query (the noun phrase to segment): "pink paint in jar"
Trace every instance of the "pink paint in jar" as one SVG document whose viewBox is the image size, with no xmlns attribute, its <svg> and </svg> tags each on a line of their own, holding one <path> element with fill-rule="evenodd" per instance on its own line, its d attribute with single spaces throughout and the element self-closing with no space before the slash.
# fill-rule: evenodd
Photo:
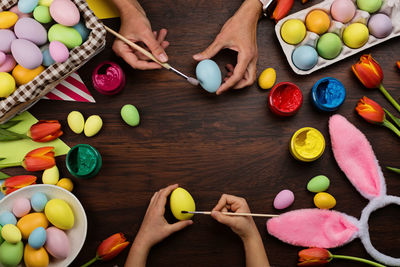
<svg viewBox="0 0 400 267">
<path fill-rule="evenodd" d="M 125 74 L 122 69 L 118 64 L 109 61 L 105 61 L 98 65 L 93 72 L 92 77 L 92 81 L 94 88 L 102 94 L 107 95 L 113 95 L 118 93 L 124 88 L 125 84 Z"/>
</svg>

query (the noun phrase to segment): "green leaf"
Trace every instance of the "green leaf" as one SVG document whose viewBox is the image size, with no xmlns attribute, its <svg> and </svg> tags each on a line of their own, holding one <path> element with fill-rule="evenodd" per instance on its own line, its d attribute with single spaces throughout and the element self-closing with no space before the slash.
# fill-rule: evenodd
<svg viewBox="0 0 400 267">
<path fill-rule="evenodd" d="M 0 172 L 0 180 L 6 179 L 6 178 L 10 177 L 10 176 L 2 172 Z"/>
<path fill-rule="evenodd" d="M 21 134 L 16 133 L 8 130 L 2 129 L 0 127 L 0 141 L 11 141 L 25 139 L 31 139 L 27 135 Z"/>
<path fill-rule="evenodd" d="M 396 173 L 400 174 L 400 169 L 399 168 L 387 167 L 386 168 Z"/>
<path fill-rule="evenodd" d="M 0 129 L 7 129 L 16 125 L 22 121 L 23 120 L 12 120 L 0 125 Z"/>
<path fill-rule="evenodd" d="M 400 119 L 391 114 L 388 110 L 384 109 L 383 109 L 385 112 L 390 118 L 394 123 L 395 121 L 395 123 L 399 128 L 400 126 Z"/>
</svg>

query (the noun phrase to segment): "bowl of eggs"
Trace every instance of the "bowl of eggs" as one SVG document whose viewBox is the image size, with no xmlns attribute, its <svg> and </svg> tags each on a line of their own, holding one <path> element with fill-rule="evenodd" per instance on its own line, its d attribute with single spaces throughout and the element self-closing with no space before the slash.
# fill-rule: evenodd
<svg viewBox="0 0 400 267">
<path fill-rule="evenodd" d="M 84 244 L 87 232 L 87 220 L 85 212 L 80 202 L 73 194 L 66 190 L 57 186 L 44 184 L 39 184 L 22 188 L 8 195 L 0 201 L 0 266 L 24 266 L 41 266 L 62 267 L 70 265 L 78 254 Z"/>
<path fill-rule="evenodd" d="M 325 1 L 286 17 L 277 23 L 275 27 L 275 31 L 282 48 L 290 65 L 294 72 L 301 75 L 305 75 L 311 73 L 380 43 L 400 35 L 400 1 L 386 0 L 325 0 Z"/>
</svg>

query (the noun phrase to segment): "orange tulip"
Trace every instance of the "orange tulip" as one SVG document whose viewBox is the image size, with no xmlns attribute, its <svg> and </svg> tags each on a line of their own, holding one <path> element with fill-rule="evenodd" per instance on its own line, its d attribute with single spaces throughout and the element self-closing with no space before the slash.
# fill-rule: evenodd
<svg viewBox="0 0 400 267">
<path fill-rule="evenodd" d="M 1 186 L 1 192 L 6 195 L 11 193 L 19 189 L 29 185 L 36 184 L 36 181 L 37 177 L 30 175 L 21 175 L 19 176 L 15 176 L 7 178 Z"/>
<path fill-rule="evenodd" d="M 0 169 L 10 167 L 22 166 L 28 171 L 38 171 L 47 169 L 53 167 L 55 164 L 54 153 L 53 149 L 55 148 L 53 147 L 42 147 L 33 150 L 26 154 L 22 162 L 8 163 L 0 164 Z"/>
<path fill-rule="evenodd" d="M 275 9 L 272 14 L 271 18 L 276 20 L 274 21 L 277 22 L 288 14 L 293 5 L 294 1 L 295 0 L 277 0 L 277 4 Z"/>
<path fill-rule="evenodd" d="M 397 61 L 397 66 L 400 70 L 400 61 Z"/>
<path fill-rule="evenodd" d="M 356 108 L 357 113 L 362 117 L 369 122 L 374 123 L 382 123 L 385 119 L 385 113 L 381 106 L 379 104 L 365 96 L 359 100 L 357 105 Z"/>
<path fill-rule="evenodd" d="M 321 248 L 308 248 L 310 249 L 305 249 L 301 250 L 298 254 L 299 258 L 299 263 L 296 265 L 301 266 L 321 266 L 326 264 L 332 260 L 332 255 L 328 250 Z"/>
<path fill-rule="evenodd" d="M 61 126 L 58 120 L 41 120 L 36 123 L 37 124 L 32 125 L 27 135 L 31 137 L 33 141 L 38 142 L 46 142 L 51 141 L 57 138 L 63 134 L 61 130 Z"/>
</svg>

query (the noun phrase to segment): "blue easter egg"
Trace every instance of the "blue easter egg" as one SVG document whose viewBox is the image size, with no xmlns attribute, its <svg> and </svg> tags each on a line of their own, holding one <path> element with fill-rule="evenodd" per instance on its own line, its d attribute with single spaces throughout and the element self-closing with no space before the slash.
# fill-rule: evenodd
<svg viewBox="0 0 400 267">
<path fill-rule="evenodd" d="M 29 13 L 33 12 L 33 10 L 37 7 L 39 0 L 19 0 L 18 3 L 18 8 L 20 12 L 25 13 Z"/>
<path fill-rule="evenodd" d="M 47 67 L 55 63 L 55 62 L 51 56 L 49 50 L 50 49 L 47 49 L 42 51 L 43 59 L 42 65 L 46 66 Z"/>
<path fill-rule="evenodd" d="M 313 68 L 317 63 L 318 59 L 318 54 L 314 48 L 310 46 L 306 45 L 305 45 L 297 47 L 293 52 L 292 55 L 292 61 L 295 66 L 299 69 L 304 70 L 309 70 Z"/>
<path fill-rule="evenodd" d="M 35 229 L 34 229 L 29 236 L 28 241 L 29 244 L 32 248 L 37 249 L 38 249 L 44 245 L 46 241 L 47 235 L 46 236 L 46 231 L 43 227 L 39 227 Z"/>
<path fill-rule="evenodd" d="M 9 211 L 6 211 L 0 214 L 0 225 L 3 226 L 7 224 L 11 224 L 16 225 L 17 221 L 17 220 L 13 213 Z"/>
<path fill-rule="evenodd" d="M 48 200 L 45 194 L 41 193 L 42 192 L 38 192 L 34 194 L 31 199 L 31 205 L 34 211 L 39 212 L 43 211 L 48 201 Z"/>
<path fill-rule="evenodd" d="M 220 86 L 222 81 L 222 79 L 221 72 L 218 66 L 214 61 L 207 59 L 199 62 L 196 68 L 196 74 L 197 78 L 199 81 L 201 86 L 207 91 L 211 93 L 215 93 Z"/>
<path fill-rule="evenodd" d="M 78 31 L 82 38 L 83 43 L 85 41 L 86 41 L 90 33 L 90 30 L 85 26 L 84 22 L 80 21 L 79 23 L 73 26 L 73 28 L 74 28 Z"/>
</svg>

